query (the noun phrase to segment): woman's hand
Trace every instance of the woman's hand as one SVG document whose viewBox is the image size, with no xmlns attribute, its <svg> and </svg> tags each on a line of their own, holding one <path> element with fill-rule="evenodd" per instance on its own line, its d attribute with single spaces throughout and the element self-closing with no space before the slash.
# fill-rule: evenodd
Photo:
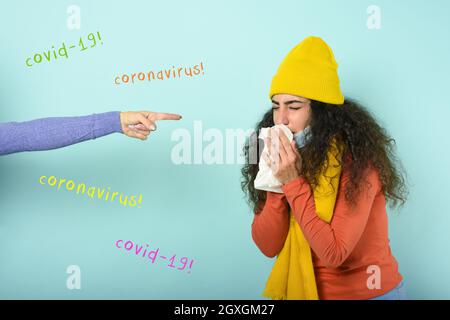
<svg viewBox="0 0 450 320">
<path fill-rule="evenodd" d="M 140 111 L 136 112 L 120 112 L 120 119 L 122 130 L 124 134 L 130 137 L 137 138 L 142 140 L 146 140 L 151 131 L 156 131 L 156 126 L 155 121 L 162 120 L 180 120 L 181 116 L 177 114 L 165 113 L 152 112 L 144 111 Z"/>
<path fill-rule="evenodd" d="M 294 140 L 290 142 L 285 134 L 282 130 L 276 130 L 270 129 L 269 132 L 268 137 L 265 142 L 268 147 L 268 154 L 263 153 L 262 156 L 270 168 L 271 168 L 274 175 L 281 183 L 286 184 L 295 179 L 298 178 L 302 168 L 302 159 L 300 154 L 298 151 Z"/>
</svg>

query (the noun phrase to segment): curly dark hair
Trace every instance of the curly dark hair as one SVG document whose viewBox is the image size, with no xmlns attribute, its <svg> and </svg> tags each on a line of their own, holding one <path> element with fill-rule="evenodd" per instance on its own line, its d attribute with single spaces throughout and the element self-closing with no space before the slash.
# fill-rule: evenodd
<svg viewBox="0 0 450 320">
<path fill-rule="evenodd" d="M 317 185 L 319 173 L 328 166 L 326 155 L 332 141 L 335 137 L 339 152 L 343 155 L 340 162 L 344 169 L 349 171 L 349 181 L 345 190 L 345 198 L 348 203 L 353 206 L 361 189 L 361 181 L 364 177 L 365 171 L 370 165 L 378 170 L 383 192 L 392 209 L 400 203 L 402 207 L 405 204 L 408 192 L 402 172 L 406 177 L 406 172 L 395 154 L 395 142 L 377 122 L 374 116 L 364 107 L 353 99 L 346 98 L 343 105 L 338 106 L 313 100 L 311 100 L 311 129 L 307 144 L 299 150 L 303 163 L 301 173 L 313 188 Z M 243 152 L 247 160 L 241 171 L 242 175 L 241 186 L 254 213 L 258 213 L 263 207 L 266 197 L 266 191 L 254 189 L 254 183 L 258 170 L 258 165 L 263 146 L 262 140 L 258 139 L 259 143 L 250 143 L 256 140 L 254 136 L 246 141 Z M 254 135 L 258 133 L 262 127 L 270 127 L 274 125 L 272 110 L 268 110 L 256 126 Z M 256 155 L 257 161 L 249 161 L 253 151 Z M 345 161 L 350 157 L 352 161 Z"/>
</svg>

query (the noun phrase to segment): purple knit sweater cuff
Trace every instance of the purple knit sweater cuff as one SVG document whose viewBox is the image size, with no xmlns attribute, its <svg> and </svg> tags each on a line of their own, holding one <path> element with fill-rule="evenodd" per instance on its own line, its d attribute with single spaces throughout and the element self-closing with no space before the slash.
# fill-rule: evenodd
<svg viewBox="0 0 450 320">
<path fill-rule="evenodd" d="M 93 129 L 94 139 L 108 134 L 117 132 L 119 133 L 123 133 L 121 124 L 120 119 L 120 111 L 114 111 L 98 114 L 93 114 L 94 124 Z"/>
</svg>

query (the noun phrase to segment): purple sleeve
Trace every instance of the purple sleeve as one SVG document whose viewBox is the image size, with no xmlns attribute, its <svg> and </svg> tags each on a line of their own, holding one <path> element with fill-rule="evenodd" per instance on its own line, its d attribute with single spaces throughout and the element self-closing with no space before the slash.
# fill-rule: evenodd
<svg viewBox="0 0 450 320">
<path fill-rule="evenodd" d="M 24 122 L 18 122 L 0 123 L 0 155 L 26 151 L 34 151 L 55 149 L 107 135 L 116 132 L 122 133 L 119 111 L 109 112 L 85 116 L 71 117 L 57 117 L 45 118 Z"/>
</svg>

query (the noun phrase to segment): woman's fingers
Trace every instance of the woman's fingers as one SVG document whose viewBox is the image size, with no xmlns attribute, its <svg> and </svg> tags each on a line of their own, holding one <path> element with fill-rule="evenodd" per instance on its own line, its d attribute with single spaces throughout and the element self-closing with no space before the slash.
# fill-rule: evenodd
<svg viewBox="0 0 450 320">
<path fill-rule="evenodd" d="M 128 127 L 133 130 L 149 131 L 145 125 L 141 124 L 137 124 L 135 125 L 129 125 Z"/>
<path fill-rule="evenodd" d="M 287 159 L 289 150 L 290 150 L 289 141 L 285 134 L 283 130 L 278 129 L 279 143 L 279 149 L 280 157 L 281 161 L 285 161 Z"/>
<path fill-rule="evenodd" d="M 155 131 L 157 128 L 155 121 L 158 120 L 180 120 L 182 115 L 167 113 L 163 113 L 144 111 L 139 111 L 135 112 L 131 111 L 129 112 L 120 112 L 120 118 L 122 131 L 128 136 L 144 140 L 147 138 L 151 131 Z"/>
<path fill-rule="evenodd" d="M 151 131 L 155 131 L 157 128 L 156 123 L 153 121 L 149 120 L 150 122 L 151 128 L 154 128 L 152 129 L 151 130 Z"/>
<path fill-rule="evenodd" d="M 141 123 L 145 125 L 145 126 L 148 130 L 152 130 L 152 131 L 156 130 L 156 126 L 154 122 L 148 119 L 144 114 L 140 113 L 138 115 L 138 119 Z"/>
<path fill-rule="evenodd" d="M 130 130 L 127 134 L 127 136 L 140 139 L 145 141 L 150 133 L 151 132 L 147 131 L 148 133 L 146 134 L 141 131 L 136 131 Z"/>
<path fill-rule="evenodd" d="M 145 135 L 148 135 L 151 131 L 147 129 L 147 127 L 145 125 L 141 124 L 138 124 L 134 125 L 128 125 L 128 128 L 135 132 L 141 133 Z"/>
<path fill-rule="evenodd" d="M 268 163 L 272 164 L 271 165 L 271 168 L 276 171 L 280 162 L 279 142 L 278 133 L 274 130 L 270 129 L 269 128 L 267 137 L 265 141 L 267 147 L 268 159 L 269 157 Z"/>
<path fill-rule="evenodd" d="M 286 166 L 300 158 L 301 161 L 301 157 L 296 147 L 295 140 L 289 141 L 286 134 L 282 130 L 276 129 L 275 130 L 269 129 L 267 137 L 265 140 L 265 144 L 267 147 L 267 154 L 263 151 L 262 156 L 266 162 L 274 171 L 278 170 L 279 166 Z"/>
<path fill-rule="evenodd" d="M 291 146 L 292 151 L 300 158 L 301 156 L 298 150 L 295 140 L 292 140 L 290 144 Z"/>
<path fill-rule="evenodd" d="M 136 130 L 134 131 L 145 136 L 146 137 L 152 132 L 148 130 Z"/>
<path fill-rule="evenodd" d="M 130 126 L 125 128 L 124 130 L 124 134 L 130 137 L 140 139 L 145 141 L 150 133 L 150 130 L 146 130 L 148 129 L 144 126 L 142 125 L 135 125 L 131 127 Z M 144 128 L 144 130 L 141 130 L 137 128 Z"/>
<path fill-rule="evenodd" d="M 169 113 L 164 113 L 144 111 L 138 112 L 129 112 L 135 114 L 131 116 L 129 127 L 132 129 L 137 128 L 140 130 L 148 130 L 155 131 L 157 127 L 155 122 L 161 120 L 179 120 L 183 117 L 181 115 Z"/>
<path fill-rule="evenodd" d="M 156 121 L 157 120 L 179 120 L 183 117 L 182 116 L 178 114 L 166 113 L 153 112 L 151 116 L 152 116 L 152 120 Z"/>
<path fill-rule="evenodd" d="M 179 120 L 183 117 L 181 115 L 177 114 L 169 113 L 155 112 L 145 111 L 141 111 L 142 115 L 143 113 L 145 117 L 153 121 L 166 120 Z"/>
</svg>

